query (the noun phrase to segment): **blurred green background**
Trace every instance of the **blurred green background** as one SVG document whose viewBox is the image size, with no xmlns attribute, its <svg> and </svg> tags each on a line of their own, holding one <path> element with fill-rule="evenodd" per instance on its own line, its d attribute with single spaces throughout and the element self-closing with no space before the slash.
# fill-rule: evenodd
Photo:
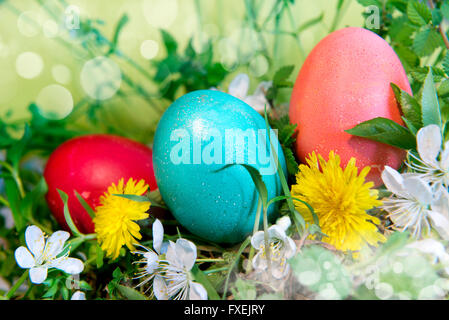
<svg viewBox="0 0 449 320">
<path fill-rule="evenodd" d="M 118 0 L 110 1 L 18 0 L 14 1 L 0 1 L 0 71 L 0 118 L 9 122 L 21 122 L 31 117 L 27 107 L 35 101 L 44 116 L 54 119 L 64 118 L 70 114 L 73 121 L 78 121 L 93 111 L 102 124 L 106 123 L 129 136 L 144 141 L 150 136 L 162 112 L 172 102 L 162 91 L 163 84 L 154 82 L 153 78 L 164 68 L 162 61 L 167 64 L 167 51 L 160 29 L 168 31 L 176 41 L 178 51 L 183 53 L 191 38 L 193 50 L 199 55 L 206 50 L 208 41 L 213 45 L 213 61 L 221 64 L 227 76 L 218 85 L 225 92 L 228 84 L 237 73 L 244 72 L 251 77 L 251 93 L 260 81 L 271 79 L 275 71 L 286 65 L 295 65 L 295 76 L 309 51 L 329 32 L 347 26 L 363 26 L 362 7 L 354 0 L 292 0 Z M 166 72 L 158 75 L 167 78 L 185 77 L 182 72 L 174 73 L 170 66 Z M 180 87 L 175 93 L 175 98 L 185 92 Z"/>
</svg>

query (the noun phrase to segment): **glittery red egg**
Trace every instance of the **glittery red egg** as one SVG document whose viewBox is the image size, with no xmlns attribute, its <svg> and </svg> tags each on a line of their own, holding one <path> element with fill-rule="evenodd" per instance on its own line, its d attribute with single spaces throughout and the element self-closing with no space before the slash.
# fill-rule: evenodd
<svg viewBox="0 0 449 320">
<path fill-rule="evenodd" d="M 388 118 L 402 125 L 401 113 L 390 84 L 394 83 L 404 90 L 411 94 L 411 88 L 405 71 L 397 55 L 386 41 L 371 31 L 361 28 L 349 27 L 332 33 L 320 41 L 307 57 L 297 77 L 291 98 L 289 114 L 291 122 L 297 124 L 298 134 L 296 144 L 296 152 L 302 162 L 313 150 L 326 158 L 332 149 L 340 155 L 344 166 L 353 156 L 359 169 L 371 165 L 371 170 L 367 178 L 378 186 L 382 184 L 380 176 L 385 164 L 397 169 L 405 158 L 405 152 L 397 148 L 363 138 L 353 136 L 345 132 L 360 123 L 378 117 Z"/>
<path fill-rule="evenodd" d="M 122 177 L 126 182 L 131 178 L 138 180 L 144 179 L 152 191 L 157 188 L 153 169 L 152 156 L 152 150 L 144 145 L 125 138 L 111 135 L 89 135 L 72 139 L 62 144 L 51 154 L 45 168 L 44 175 L 49 189 L 46 199 L 51 211 L 61 226 L 68 230 L 64 217 L 63 204 L 57 189 L 61 190 L 69 195 L 68 204 L 72 219 L 79 230 L 84 233 L 94 233 L 94 225 L 91 218 L 77 198 L 75 192 L 76 190 L 93 209 L 99 205 L 99 199 L 113 182 L 117 184 Z"/>
</svg>

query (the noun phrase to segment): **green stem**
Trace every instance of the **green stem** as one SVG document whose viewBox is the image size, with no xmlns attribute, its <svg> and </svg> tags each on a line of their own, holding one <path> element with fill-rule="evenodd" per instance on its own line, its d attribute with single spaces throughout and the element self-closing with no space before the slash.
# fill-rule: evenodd
<svg viewBox="0 0 449 320">
<path fill-rule="evenodd" d="M 197 259 L 196 262 L 222 262 L 225 260 L 221 258 L 217 258 L 215 259 Z"/>
<path fill-rule="evenodd" d="M 11 299 L 14 294 L 21 285 L 27 280 L 29 273 L 29 269 L 27 269 L 22 275 L 12 288 L 9 291 L 6 295 L 7 300 L 8 299 Z"/>
<path fill-rule="evenodd" d="M 345 0 L 340 0 L 338 4 L 337 5 L 336 12 L 332 23 L 330 28 L 329 33 L 334 32 L 337 26 L 340 21 L 340 19 L 342 16 L 347 7 L 346 2 Z"/>
<path fill-rule="evenodd" d="M 240 257 L 245 249 L 251 242 L 251 238 L 250 236 L 246 238 L 246 239 L 242 244 L 239 249 L 237 253 L 237 257 L 236 258 L 233 262 L 229 268 L 227 276 L 225 281 L 224 290 L 222 297 L 222 300 L 225 300 L 228 289 L 229 281 L 232 270 L 235 268 L 240 258 Z"/>
<path fill-rule="evenodd" d="M 207 275 L 208 274 L 216 273 L 218 272 L 225 271 L 229 269 L 229 267 L 224 267 L 215 269 L 207 270 L 202 272 Z"/>
<path fill-rule="evenodd" d="M 293 37 L 294 37 L 300 51 L 300 57 L 301 61 L 305 59 L 306 53 L 305 55 L 305 51 L 299 38 L 298 35 L 294 34 L 293 33 Z M 290 7 L 287 3 L 285 6 L 287 9 L 287 13 L 290 21 L 291 27 L 294 29 L 292 30 L 296 30 L 295 21 Z"/>
</svg>

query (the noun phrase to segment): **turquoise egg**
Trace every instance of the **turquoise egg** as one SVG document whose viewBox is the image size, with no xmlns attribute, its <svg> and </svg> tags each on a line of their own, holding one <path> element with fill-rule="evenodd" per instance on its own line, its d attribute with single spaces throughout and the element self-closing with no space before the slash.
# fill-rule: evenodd
<svg viewBox="0 0 449 320">
<path fill-rule="evenodd" d="M 186 94 L 175 101 L 165 112 L 160 120 L 155 135 L 153 149 L 153 162 L 157 184 L 163 199 L 178 222 L 192 233 L 207 240 L 218 243 L 238 243 L 253 232 L 258 202 L 258 193 L 249 172 L 244 166 L 230 164 L 247 164 L 259 170 L 268 191 L 268 200 L 281 195 L 282 189 L 272 151 L 276 150 L 282 169 L 286 175 L 285 159 L 276 134 L 272 130 L 271 139 L 273 148 L 270 148 L 264 118 L 244 102 L 228 94 L 214 90 L 201 90 Z M 277 207 L 274 203 L 268 209 L 268 217 L 271 222 L 277 217 Z M 258 227 L 262 227 L 263 217 L 261 213 Z"/>
</svg>

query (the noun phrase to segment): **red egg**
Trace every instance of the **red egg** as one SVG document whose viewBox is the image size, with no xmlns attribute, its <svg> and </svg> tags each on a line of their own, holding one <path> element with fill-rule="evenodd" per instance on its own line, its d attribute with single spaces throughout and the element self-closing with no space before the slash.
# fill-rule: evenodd
<svg viewBox="0 0 449 320">
<path fill-rule="evenodd" d="M 72 219 L 79 230 L 84 233 L 94 233 L 94 225 L 92 220 L 77 198 L 75 192 L 76 190 L 93 209 L 99 205 L 99 199 L 113 182 L 117 184 L 120 179 L 124 178 L 125 183 L 131 178 L 138 180 L 144 179 L 152 191 L 157 188 L 152 162 L 152 150 L 144 145 L 122 137 L 107 135 L 89 135 L 72 139 L 59 146 L 52 154 L 47 162 L 44 174 L 49 189 L 46 199 L 51 211 L 61 226 L 68 230 L 64 217 L 62 201 L 56 189 L 62 190 L 69 195 L 68 204 Z"/>
<path fill-rule="evenodd" d="M 411 89 L 407 76 L 397 55 L 386 41 L 371 31 L 361 28 L 350 27 L 333 32 L 318 43 L 308 56 L 303 65 L 296 80 L 291 98 L 289 114 L 291 122 L 298 124 L 298 134 L 296 144 L 296 152 L 302 162 L 313 150 L 326 158 L 332 149 L 340 155 L 344 166 L 353 156 L 359 169 L 371 165 L 371 170 L 367 178 L 378 186 L 382 184 L 380 175 L 385 165 L 398 169 L 404 159 L 405 152 L 397 148 L 348 134 L 344 130 L 350 129 L 362 122 L 378 117 L 388 118 L 402 125 L 401 113 L 389 83 L 394 83 L 411 95 Z"/>
</svg>

